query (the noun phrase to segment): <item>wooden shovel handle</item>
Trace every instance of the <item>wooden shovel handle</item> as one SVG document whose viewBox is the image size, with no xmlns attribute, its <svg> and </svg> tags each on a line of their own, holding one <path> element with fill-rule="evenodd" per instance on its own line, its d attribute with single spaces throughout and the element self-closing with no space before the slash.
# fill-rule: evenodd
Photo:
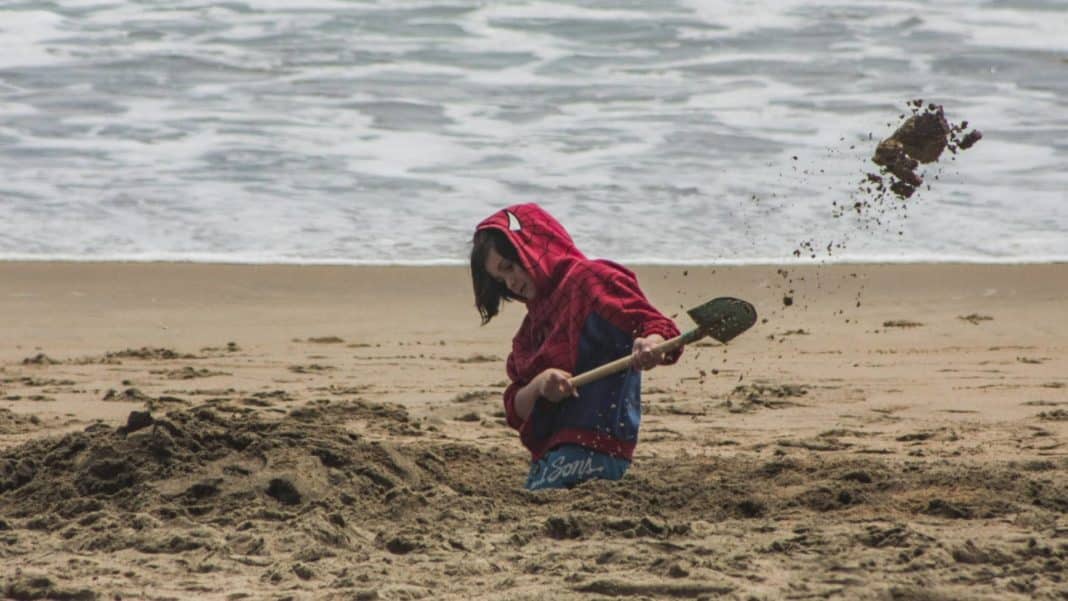
<svg viewBox="0 0 1068 601">
<path fill-rule="evenodd" d="M 603 377 L 622 371 L 630 366 L 632 361 L 632 355 L 627 355 L 618 359 L 578 375 L 571 378 L 570 383 L 576 388 L 593 382 Z M 708 332 L 697 328 L 654 346 L 652 351 L 661 351 L 668 353 L 682 346 L 703 338 Z"/>
</svg>

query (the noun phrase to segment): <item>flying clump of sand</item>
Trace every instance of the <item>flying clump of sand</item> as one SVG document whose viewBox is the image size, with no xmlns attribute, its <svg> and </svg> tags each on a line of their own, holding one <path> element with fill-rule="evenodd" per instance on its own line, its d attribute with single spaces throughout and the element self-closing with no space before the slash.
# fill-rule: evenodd
<svg viewBox="0 0 1068 601">
<path fill-rule="evenodd" d="M 953 123 L 947 119 L 944 106 L 915 99 L 908 102 L 909 113 L 900 115 L 902 121 L 891 135 L 879 142 L 869 159 L 880 168 L 874 172 L 867 170 L 846 202 L 834 200 L 832 218 L 857 217 L 856 229 L 863 231 L 897 229 L 899 223 L 895 216 L 903 218 L 908 207 L 906 203 L 921 186 L 932 187 L 921 171 L 921 166 L 938 162 L 947 150 L 953 155 L 970 148 L 984 136 L 976 129 L 968 131 L 969 121 Z M 792 253 L 796 257 L 806 256 L 815 260 L 823 248 L 828 255 L 847 246 L 847 237 L 826 243 L 811 239 L 800 242 Z"/>
<path fill-rule="evenodd" d="M 875 173 L 866 168 L 860 183 L 849 194 L 847 201 L 834 200 L 832 215 L 834 219 L 849 218 L 850 229 L 862 233 L 897 233 L 898 237 L 905 234 L 900 222 L 906 218 L 912 196 L 925 182 L 925 173 L 920 172 L 921 166 L 937 163 L 947 150 L 953 155 L 970 148 L 984 136 L 977 128 L 968 131 L 969 121 L 950 122 L 942 105 L 915 99 L 908 101 L 908 112 L 900 115 L 901 121 L 891 135 L 880 141 L 869 158 L 879 169 Z M 852 231 L 829 241 L 812 238 L 799 242 L 792 253 L 794 257 L 816 259 L 824 252 L 829 256 L 846 248 L 852 237 Z M 779 269 L 782 279 L 774 282 L 782 292 L 781 311 L 796 306 L 807 308 L 809 299 L 801 298 L 795 292 L 793 279 L 787 270 Z M 861 307 L 864 283 L 855 287 L 855 308 Z M 847 308 L 843 306 L 837 312 L 847 324 L 851 320 L 845 316 Z M 870 132 L 867 138 L 875 139 Z"/>
<path fill-rule="evenodd" d="M 953 154 L 971 147 L 982 137 L 982 133 L 975 129 L 967 133 L 963 133 L 968 127 L 967 120 L 953 125 L 946 119 L 943 106 L 930 103 L 924 109 L 922 99 L 917 99 L 909 102 L 912 113 L 895 131 L 891 136 L 880 142 L 871 160 L 881 167 L 881 175 L 868 174 L 867 181 L 875 184 L 874 190 L 882 194 L 888 189 L 901 198 L 909 198 L 924 181 L 916 171 L 920 164 L 937 162 L 946 148 Z M 884 176 L 889 176 L 889 183 L 884 183 Z"/>
</svg>

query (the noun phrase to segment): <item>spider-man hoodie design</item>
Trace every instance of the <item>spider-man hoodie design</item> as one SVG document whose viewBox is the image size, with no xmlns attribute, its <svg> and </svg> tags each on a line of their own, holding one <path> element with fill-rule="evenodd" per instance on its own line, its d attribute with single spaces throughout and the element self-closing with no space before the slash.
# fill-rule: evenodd
<svg viewBox="0 0 1068 601">
<path fill-rule="evenodd" d="M 521 204 L 501 210 L 479 224 L 477 229 L 494 228 L 504 232 L 517 250 L 523 267 L 532 278 L 538 292 L 527 303 L 527 314 L 515 336 L 506 367 L 511 383 L 503 394 L 507 423 L 518 431 L 534 462 L 556 446 L 571 443 L 627 460 L 632 459 L 641 417 L 640 397 L 641 371 L 627 370 L 578 388 L 578 395 L 555 403 L 539 398 L 526 421 L 522 421 L 513 408 L 517 391 L 548 367 L 562 369 L 575 375 L 632 353 L 633 339 L 659 333 L 666 341 L 680 333 L 674 323 L 652 306 L 639 287 L 634 273 L 610 260 L 591 260 L 580 252 L 563 226 L 536 204 Z M 666 363 L 675 363 L 681 354 L 681 348 L 667 356 Z"/>
</svg>

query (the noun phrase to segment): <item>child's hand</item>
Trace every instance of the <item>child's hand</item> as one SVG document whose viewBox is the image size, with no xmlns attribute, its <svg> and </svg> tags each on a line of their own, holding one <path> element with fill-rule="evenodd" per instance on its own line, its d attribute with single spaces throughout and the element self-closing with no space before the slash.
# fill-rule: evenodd
<svg viewBox="0 0 1068 601">
<path fill-rule="evenodd" d="M 643 338 L 635 339 L 633 345 L 632 364 L 631 362 L 632 369 L 639 370 L 649 370 L 662 363 L 666 354 L 662 351 L 654 351 L 653 348 L 664 341 L 663 337 L 657 334 L 653 334 Z"/>
<path fill-rule="evenodd" d="M 557 403 L 564 399 L 576 395 L 576 391 L 570 382 L 571 374 L 563 370 L 554 368 L 549 368 L 539 374 L 536 378 L 539 380 L 537 389 L 540 396 L 554 403 Z"/>
</svg>

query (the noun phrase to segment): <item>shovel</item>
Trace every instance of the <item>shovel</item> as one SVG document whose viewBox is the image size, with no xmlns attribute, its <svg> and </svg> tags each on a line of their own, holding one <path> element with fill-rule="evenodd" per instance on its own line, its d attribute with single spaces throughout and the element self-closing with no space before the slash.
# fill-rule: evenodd
<svg viewBox="0 0 1068 601">
<path fill-rule="evenodd" d="M 729 297 L 719 297 L 691 309 L 687 313 L 698 326 L 687 332 L 653 347 L 654 351 L 670 352 L 680 347 L 709 336 L 724 344 L 747 330 L 755 323 L 757 316 L 755 308 L 746 301 Z M 573 387 L 579 387 L 628 368 L 631 364 L 632 357 L 628 355 L 573 377 L 569 380 Z"/>
</svg>

